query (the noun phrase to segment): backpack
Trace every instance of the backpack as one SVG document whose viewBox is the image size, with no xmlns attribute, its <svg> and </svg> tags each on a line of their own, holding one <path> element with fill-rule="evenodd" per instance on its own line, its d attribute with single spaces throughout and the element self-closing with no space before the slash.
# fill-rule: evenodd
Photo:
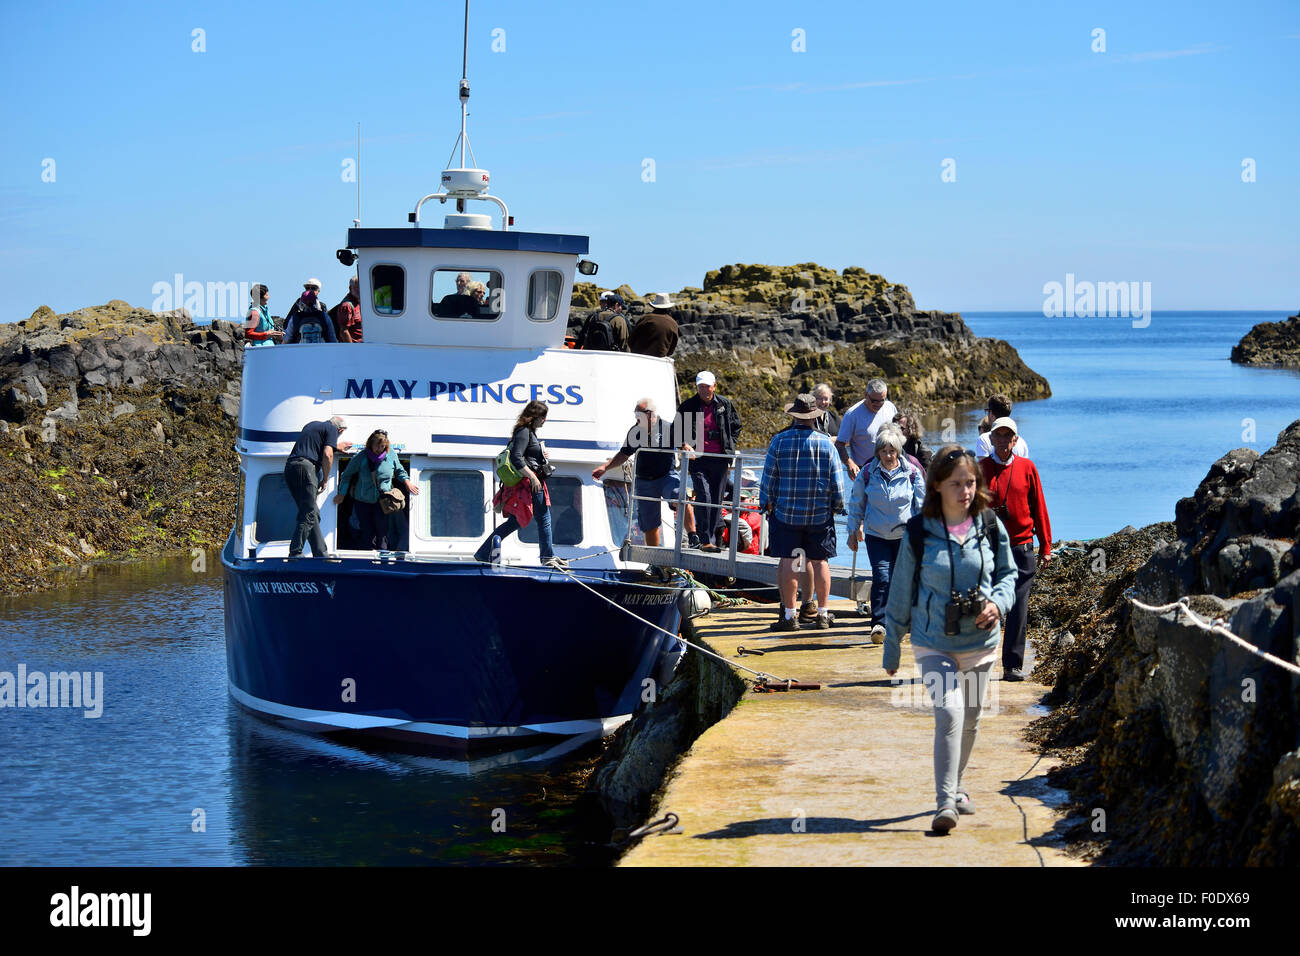
<svg viewBox="0 0 1300 956">
<path fill-rule="evenodd" d="M 297 329 L 299 342 L 314 344 L 318 344 L 327 340 L 319 320 L 313 319 L 304 320 L 303 313 L 300 313 Z"/>
<path fill-rule="evenodd" d="M 919 587 L 924 548 L 925 529 L 923 523 L 924 517 L 921 513 L 911 517 L 906 524 L 906 537 L 914 559 L 913 584 L 914 597 L 913 603 L 914 607 L 919 601 Z M 982 517 L 984 535 L 988 541 L 996 559 L 1000 544 L 999 523 L 995 518 L 991 523 Z"/>
<path fill-rule="evenodd" d="M 512 487 L 520 482 L 524 475 L 513 467 L 510 456 L 512 450 L 508 443 L 506 447 L 495 459 L 495 470 L 502 484 L 507 487 Z"/>
<path fill-rule="evenodd" d="M 599 350 L 612 351 L 617 350 L 613 327 L 606 313 L 602 311 L 594 314 L 587 319 L 580 332 L 578 342 L 578 348 L 585 350 Z"/>
</svg>

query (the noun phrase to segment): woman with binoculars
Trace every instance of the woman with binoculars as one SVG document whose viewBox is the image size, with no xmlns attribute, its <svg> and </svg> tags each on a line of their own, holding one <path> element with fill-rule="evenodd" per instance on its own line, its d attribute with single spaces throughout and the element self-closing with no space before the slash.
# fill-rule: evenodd
<svg viewBox="0 0 1300 956">
<path fill-rule="evenodd" d="M 1013 606 L 1017 572 L 1007 531 L 990 508 L 988 486 L 972 452 L 951 444 L 938 450 L 928 471 L 926 493 L 921 513 L 910 520 L 894 566 L 886 613 L 886 632 L 882 665 L 891 677 L 899 670 L 902 636 L 910 630 L 916 664 L 934 704 L 935 722 L 934 758 L 937 811 L 931 829 L 944 834 L 957 824 L 959 814 L 974 814 L 975 808 L 961 781 L 975 740 L 993 663 L 997 660 L 1002 623 Z"/>
</svg>

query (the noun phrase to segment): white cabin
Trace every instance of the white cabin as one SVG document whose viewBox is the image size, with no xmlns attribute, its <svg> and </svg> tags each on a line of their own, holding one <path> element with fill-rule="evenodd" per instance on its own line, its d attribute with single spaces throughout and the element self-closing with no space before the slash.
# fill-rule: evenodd
<svg viewBox="0 0 1300 956">
<path fill-rule="evenodd" d="M 555 551 L 562 558 L 592 555 L 586 568 L 621 567 L 616 553 L 627 531 L 625 498 L 591 477 L 591 470 L 617 452 L 633 424 L 636 401 L 648 395 L 671 418 L 678 399 L 672 359 L 623 353 L 578 351 L 563 347 L 576 260 L 587 251 L 588 237 L 482 229 L 481 217 L 448 217 L 449 221 L 472 221 L 475 228 L 351 228 L 347 243 L 357 254 L 364 342 L 357 344 L 302 344 L 246 349 L 238 439 L 243 481 L 243 506 L 236 530 L 236 554 L 252 557 L 286 556 L 297 513 L 281 472 L 302 426 L 341 414 L 347 421 L 346 439 L 360 452 L 373 429 L 383 429 L 420 491 L 396 517 L 405 528 L 389 546 L 414 558 L 468 561 L 499 519 L 490 504 L 497 487 L 493 460 L 509 441 L 518 412 L 532 398 L 552 405 L 540 436 L 557 471 L 549 482 Z M 374 558 L 374 552 L 351 549 L 350 504 L 333 504 L 345 452 L 325 482 L 320 521 L 331 555 Z M 504 564 L 540 564 L 535 525 L 504 541 L 501 554 Z M 456 288 L 460 272 L 486 285 L 485 300 L 474 315 Z M 671 513 L 664 507 L 665 528 L 671 528 Z"/>
</svg>

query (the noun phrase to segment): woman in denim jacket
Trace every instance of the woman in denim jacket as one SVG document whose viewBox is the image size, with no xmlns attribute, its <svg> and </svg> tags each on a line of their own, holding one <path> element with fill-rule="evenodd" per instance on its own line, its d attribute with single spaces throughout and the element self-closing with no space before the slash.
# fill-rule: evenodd
<svg viewBox="0 0 1300 956">
<path fill-rule="evenodd" d="M 934 704 L 936 726 L 934 749 L 937 812 L 931 827 L 945 833 L 957 824 L 958 815 L 975 813 L 961 780 L 975 740 L 992 665 L 997 658 L 1002 621 L 1012 608 L 1017 573 L 1007 532 L 989 506 L 988 490 L 973 453 L 951 444 L 938 451 L 930 467 L 921 521 L 925 532 L 919 585 L 914 583 L 916 563 L 910 542 L 905 540 L 898 553 L 886 613 L 886 633 L 882 665 L 891 677 L 899 669 L 901 637 L 910 630 L 915 659 Z M 997 548 L 988 540 L 992 531 Z"/>
<path fill-rule="evenodd" d="M 869 641 L 879 643 L 885 636 L 885 611 L 888 600 L 892 573 L 907 522 L 913 515 L 920 513 L 925 495 L 925 479 L 922 472 L 902 456 L 906 438 L 899 427 L 891 423 L 882 426 L 877 434 L 874 458 L 860 470 L 851 490 L 847 521 L 849 548 L 856 552 L 860 541 L 864 540 L 863 524 L 865 519 L 865 544 L 872 571 L 870 601 L 872 626 Z"/>
</svg>

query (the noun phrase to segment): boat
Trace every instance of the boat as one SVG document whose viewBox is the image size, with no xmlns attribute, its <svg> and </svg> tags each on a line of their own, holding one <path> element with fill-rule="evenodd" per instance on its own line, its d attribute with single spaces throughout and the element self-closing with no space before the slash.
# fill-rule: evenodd
<svg viewBox="0 0 1300 956">
<path fill-rule="evenodd" d="M 592 479 L 591 471 L 622 447 L 638 399 L 651 396 L 661 408 L 675 408 L 678 390 L 671 359 L 564 347 L 575 272 L 595 274 L 586 236 L 516 230 L 509 209 L 467 147 L 468 79 L 464 69 L 458 89 L 462 128 L 438 191 L 419 198 L 402 227 L 350 227 L 339 262 L 358 266 L 364 343 L 279 345 L 245 351 L 237 442 L 241 483 L 239 515 L 223 550 L 228 691 L 239 706 L 290 726 L 323 733 L 394 739 L 467 754 L 612 732 L 647 701 L 681 655 L 683 577 L 650 577 L 646 564 L 619 555 L 632 530 L 628 495 Z M 342 415 L 359 453 L 372 429 L 383 429 L 420 492 L 394 518 L 390 552 L 361 550 L 350 525 L 349 503 L 332 503 L 347 455 L 339 455 L 321 490 L 321 523 L 329 555 L 288 557 L 296 514 L 282 471 L 303 425 Z M 555 553 L 571 563 L 569 571 L 540 564 L 535 525 L 505 539 L 491 564 L 473 556 L 494 526 L 495 458 L 509 440 L 517 414 L 530 399 L 551 406 L 541 437 L 557 470 L 550 480 Z M 461 272 L 484 284 L 487 296 L 474 314 L 455 298 Z M 432 202 L 451 206 L 440 228 L 423 221 Z M 488 214 L 470 211 L 472 202 L 495 205 Z"/>
</svg>

